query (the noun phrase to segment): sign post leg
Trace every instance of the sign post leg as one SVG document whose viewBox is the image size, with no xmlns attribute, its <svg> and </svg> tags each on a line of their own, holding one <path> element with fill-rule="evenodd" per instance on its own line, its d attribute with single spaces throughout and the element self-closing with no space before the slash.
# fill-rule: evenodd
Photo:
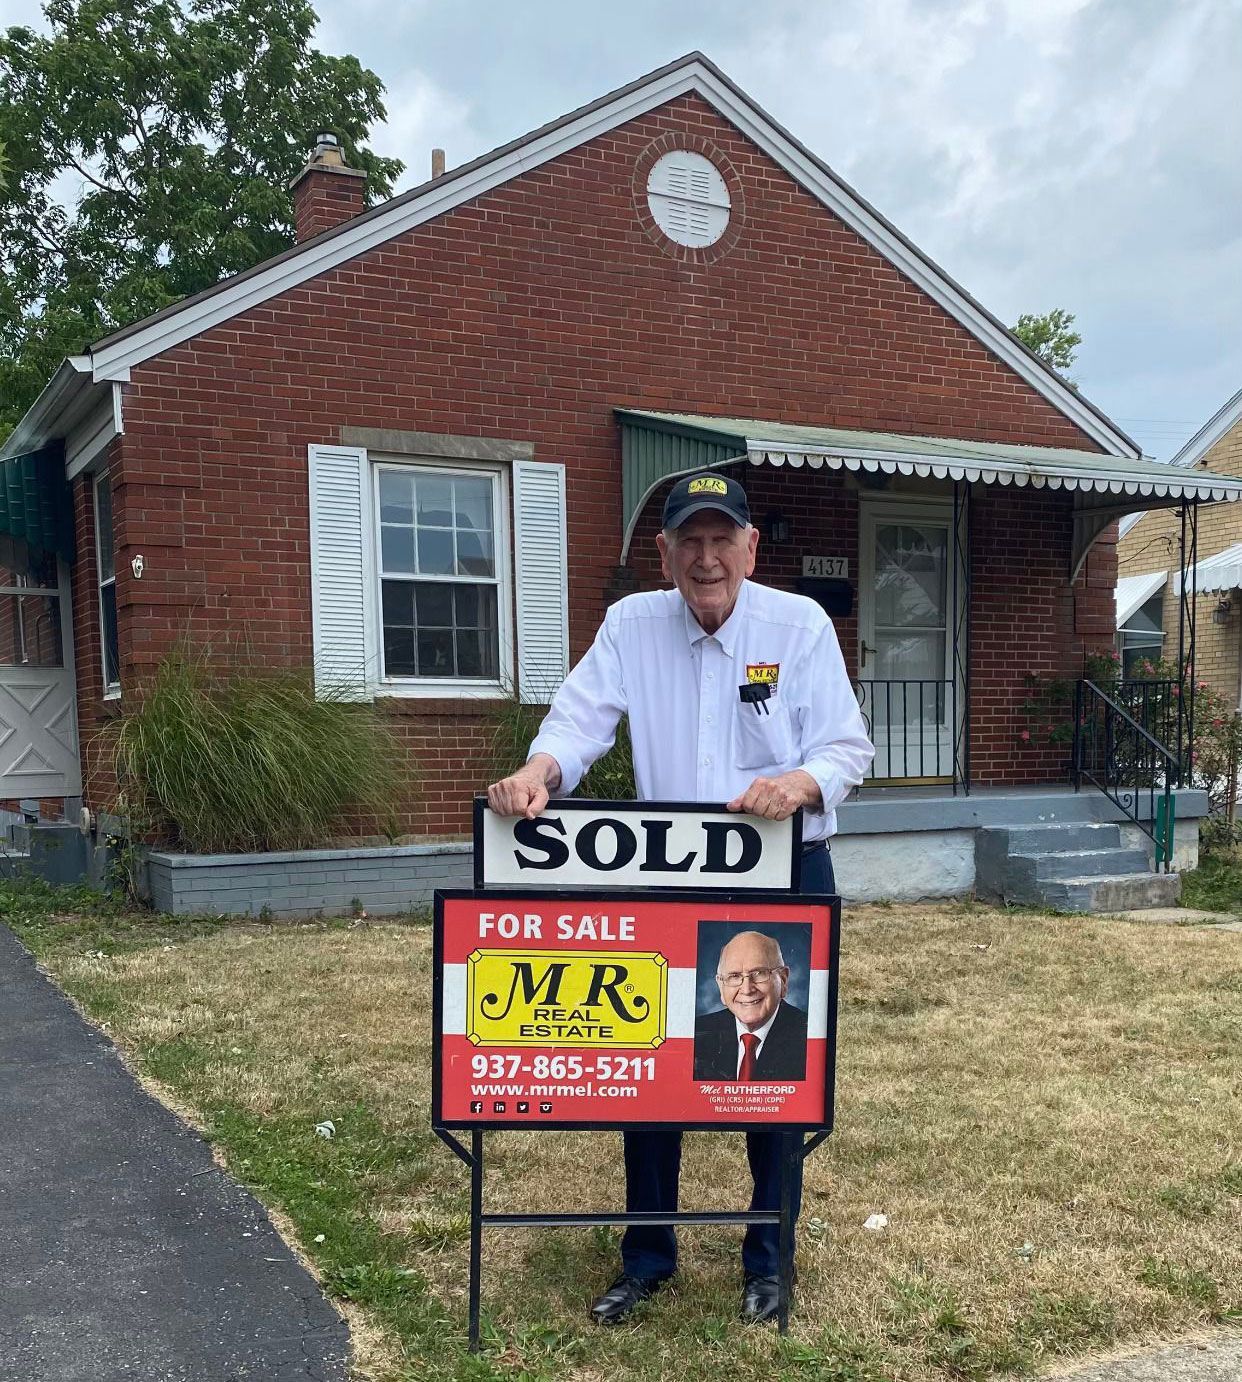
<svg viewBox="0 0 1242 1382">
<path fill-rule="evenodd" d="M 469 1352 L 478 1353 L 480 1342 L 480 1319 L 483 1171 L 483 1131 L 475 1128 L 471 1134 L 471 1185 L 469 1263 Z"/>
<path fill-rule="evenodd" d="M 800 1154 L 801 1136 L 785 1132 L 782 1136 L 779 1242 L 779 1298 L 778 1321 L 779 1332 L 783 1335 L 787 1333 L 792 1289 L 794 1236 L 793 1213 L 793 1185 L 795 1170 Z"/>
</svg>

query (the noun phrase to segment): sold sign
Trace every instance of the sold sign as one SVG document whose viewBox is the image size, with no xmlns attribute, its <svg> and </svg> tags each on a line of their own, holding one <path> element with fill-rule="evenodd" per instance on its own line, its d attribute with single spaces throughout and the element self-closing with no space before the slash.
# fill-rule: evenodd
<svg viewBox="0 0 1242 1382">
<path fill-rule="evenodd" d="M 679 803 L 558 801 L 533 820 L 495 815 L 480 796 L 475 801 L 475 886 L 479 888 L 665 888 L 732 891 L 750 889 L 796 892 L 800 881 L 801 814 L 780 822 L 727 811 L 720 806 Z"/>
</svg>

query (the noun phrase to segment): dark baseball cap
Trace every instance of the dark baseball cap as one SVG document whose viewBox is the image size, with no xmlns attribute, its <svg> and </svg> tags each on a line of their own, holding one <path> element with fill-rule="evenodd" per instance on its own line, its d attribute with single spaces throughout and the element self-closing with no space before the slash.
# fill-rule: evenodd
<svg viewBox="0 0 1242 1382">
<path fill-rule="evenodd" d="M 666 499 L 661 527 L 665 530 L 676 529 L 691 516 L 702 511 L 713 510 L 723 513 L 739 526 L 749 526 L 751 519 L 747 497 L 744 489 L 737 481 L 718 473 L 706 472 L 687 476 L 677 482 Z"/>
</svg>

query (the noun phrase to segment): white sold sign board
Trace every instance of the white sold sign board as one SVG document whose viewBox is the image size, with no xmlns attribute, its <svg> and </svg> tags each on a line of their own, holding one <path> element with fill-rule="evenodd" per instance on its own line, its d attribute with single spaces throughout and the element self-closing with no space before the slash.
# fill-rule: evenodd
<svg viewBox="0 0 1242 1382">
<path fill-rule="evenodd" d="M 800 883 L 801 813 L 781 823 L 727 811 L 718 806 L 682 803 L 558 801 L 533 820 L 495 815 L 481 796 L 475 800 L 474 869 L 476 888 L 592 888 L 796 891 Z"/>
</svg>

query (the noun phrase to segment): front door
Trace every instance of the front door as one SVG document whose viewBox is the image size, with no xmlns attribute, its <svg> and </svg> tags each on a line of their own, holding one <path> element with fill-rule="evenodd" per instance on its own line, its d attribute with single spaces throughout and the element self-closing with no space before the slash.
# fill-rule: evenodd
<svg viewBox="0 0 1242 1382">
<path fill-rule="evenodd" d="M 68 573 L 67 564 L 50 555 L 33 554 L 16 566 L 0 565 L 0 799 L 13 799 L 76 796 L 81 792 Z"/>
<path fill-rule="evenodd" d="M 859 698 L 877 750 L 872 774 L 876 780 L 931 783 L 954 780 L 955 723 L 959 701 L 953 667 L 952 505 L 944 502 L 876 502 L 862 505 L 860 516 L 859 631 Z"/>
</svg>

